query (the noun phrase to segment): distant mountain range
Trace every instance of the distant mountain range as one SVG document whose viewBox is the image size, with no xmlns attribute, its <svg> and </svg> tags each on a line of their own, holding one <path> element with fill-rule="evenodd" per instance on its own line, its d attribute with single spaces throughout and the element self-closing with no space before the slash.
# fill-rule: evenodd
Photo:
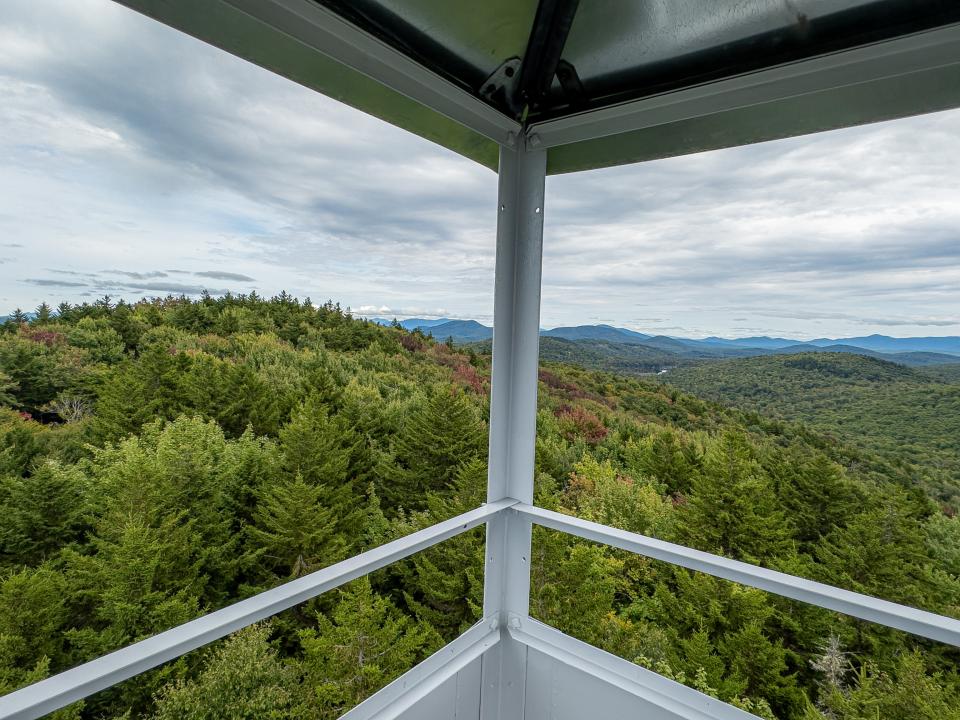
<svg viewBox="0 0 960 720">
<path fill-rule="evenodd" d="M 862 337 L 822 338 L 808 341 L 762 336 L 729 339 L 717 337 L 698 339 L 652 335 L 608 325 L 580 325 L 541 330 L 541 336 L 554 340 L 544 344 L 545 354 L 553 359 L 571 358 L 576 355 L 600 353 L 609 362 L 623 363 L 650 371 L 681 364 L 686 361 L 808 352 L 831 352 L 852 353 L 882 358 L 906 365 L 930 365 L 960 363 L 960 336 L 898 338 L 876 334 Z M 473 320 L 413 318 L 399 322 L 407 330 L 419 329 L 439 339 L 453 338 L 456 343 L 474 343 L 492 339 L 492 328 Z M 386 325 L 394 321 L 384 318 L 371 318 L 375 322 Z"/>
</svg>

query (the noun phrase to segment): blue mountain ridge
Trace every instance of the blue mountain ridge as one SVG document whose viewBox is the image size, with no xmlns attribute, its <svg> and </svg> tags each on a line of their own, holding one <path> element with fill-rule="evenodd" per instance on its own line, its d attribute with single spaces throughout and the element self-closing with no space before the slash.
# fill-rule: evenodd
<svg viewBox="0 0 960 720">
<path fill-rule="evenodd" d="M 576 342 L 590 341 L 642 346 L 685 357 L 731 357 L 789 352 L 863 352 L 870 355 L 889 356 L 910 356 L 911 364 L 932 364 L 960 362 L 960 336 L 898 338 L 876 334 L 862 337 L 826 338 L 804 341 L 777 337 L 759 336 L 740 338 L 723 338 L 715 336 L 699 339 L 647 334 L 605 324 L 565 326 L 541 330 L 541 336 Z M 399 322 L 407 330 L 419 328 L 439 339 L 453 338 L 455 342 L 476 342 L 492 338 L 492 328 L 474 320 L 413 318 Z M 372 318 L 372 322 L 387 325 L 393 321 L 382 318 Z"/>
</svg>

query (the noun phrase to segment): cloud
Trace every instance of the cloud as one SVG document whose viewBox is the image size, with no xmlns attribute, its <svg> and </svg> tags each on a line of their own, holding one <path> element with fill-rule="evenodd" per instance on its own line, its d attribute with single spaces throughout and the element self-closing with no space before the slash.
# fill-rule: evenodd
<svg viewBox="0 0 960 720">
<path fill-rule="evenodd" d="M 201 271 L 192 273 L 197 276 L 223 280 L 247 281 L 254 282 L 255 278 L 245 275 L 237 273 L 217 271 Z"/>
<path fill-rule="evenodd" d="M 115 270 L 105 270 L 104 273 L 124 276 L 140 280 L 152 278 L 167 277 L 167 273 L 162 271 L 156 271 L 138 272 Z"/>
<path fill-rule="evenodd" d="M 37 286 L 46 287 L 61 287 L 66 288 L 83 287 L 87 287 L 89 283 L 67 281 L 54 279 L 36 278 L 27 278 L 24 282 Z"/>
<path fill-rule="evenodd" d="M 267 296 L 285 289 L 302 297 L 329 298 L 373 314 L 492 319 L 496 178 L 489 170 L 105 0 L 6 0 L 0 7 L 0 193 L 5 199 L 0 235 L 29 250 L 0 269 L 0 283 L 16 305 L 35 306 L 56 288 L 66 300 L 85 292 L 198 294 L 205 288 L 197 279 L 248 284 Z M 960 335 L 956 289 L 960 284 L 960 111 L 631 166 L 547 178 L 542 325 L 604 322 L 656 333 L 728 335 L 739 329 L 798 337 L 862 334 L 892 328 L 905 335 L 931 329 Z M 50 257 L 75 284 L 53 284 Z M 183 282 L 161 282 L 172 274 Z"/>
<path fill-rule="evenodd" d="M 181 294 L 188 295 L 198 295 L 204 292 L 208 292 L 214 295 L 221 295 L 230 291 L 224 288 L 213 288 L 203 285 L 193 285 L 178 283 L 148 282 L 141 283 L 123 283 L 115 287 L 126 290 L 132 290 L 156 293 Z"/>
</svg>

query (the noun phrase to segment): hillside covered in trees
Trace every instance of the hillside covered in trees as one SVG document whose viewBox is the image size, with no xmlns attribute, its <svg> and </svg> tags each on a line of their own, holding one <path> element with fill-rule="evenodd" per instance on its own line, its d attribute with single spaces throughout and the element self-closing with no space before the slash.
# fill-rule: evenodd
<svg viewBox="0 0 960 720">
<path fill-rule="evenodd" d="M 475 506 L 485 496 L 490 357 L 450 347 L 417 333 L 355 320 L 334 305 L 314 306 L 283 294 L 270 300 L 249 296 L 60 306 L 3 324 L 0 346 L 0 694 Z M 792 423 L 718 406 L 665 385 L 550 363 L 540 370 L 536 502 L 545 507 L 950 615 L 960 616 L 960 522 L 920 487 L 912 465 Z M 767 718 L 814 720 L 960 719 L 960 651 L 729 583 L 539 529 L 533 547 L 531 613 L 571 634 Z M 483 537 L 479 528 L 60 712 L 58 718 L 334 718 L 478 620 L 482 595 Z"/>
<path fill-rule="evenodd" d="M 928 489 L 935 498 L 956 510 L 960 507 L 960 364 L 913 368 L 880 359 L 853 354 L 827 353 L 735 359 L 673 370 L 660 377 L 664 382 L 696 395 L 772 417 L 803 422 L 820 431 L 880 455 L 912 475 L 916 483 Z"/>
</svg>

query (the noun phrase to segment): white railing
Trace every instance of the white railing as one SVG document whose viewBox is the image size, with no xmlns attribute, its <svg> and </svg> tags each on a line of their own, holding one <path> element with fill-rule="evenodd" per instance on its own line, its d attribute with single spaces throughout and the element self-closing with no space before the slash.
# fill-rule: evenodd
<svg viewBox="0 0 960 720">
<path fill-rule="evenodd" d="M 344 584 L 483 524 L 498 513 L 514 505 L 517 501 L 506 500 L 488 504 L 274 588 L 26 687 L 0 698 L 0 717 L 4 720 L 25 720 L 39 717 L 107 688 L 261 620 L 265 619 Z"/>
<path fill-rule="evenodd" d="M 507 498 L 486 505 L 285 584 L 19 690 L 0 698 L 0 720 L 28 720 L 40 717 L 339 586 L 509 513 L 538 525 L 800 601 L 960 647 L 960 620 L 943 616 L 644 536 L 572 517 Z M 501 639 L 499 618 L 491 616 L 415 669 L 413 676 L 377 695 L 380 711 L 385 702 L 410 703 L 451 672 L 475 659 Z M 511 632 L 529 640 L 518 628 L 541 627 L 526 616 L 510 624 Z"/>
</svg>

